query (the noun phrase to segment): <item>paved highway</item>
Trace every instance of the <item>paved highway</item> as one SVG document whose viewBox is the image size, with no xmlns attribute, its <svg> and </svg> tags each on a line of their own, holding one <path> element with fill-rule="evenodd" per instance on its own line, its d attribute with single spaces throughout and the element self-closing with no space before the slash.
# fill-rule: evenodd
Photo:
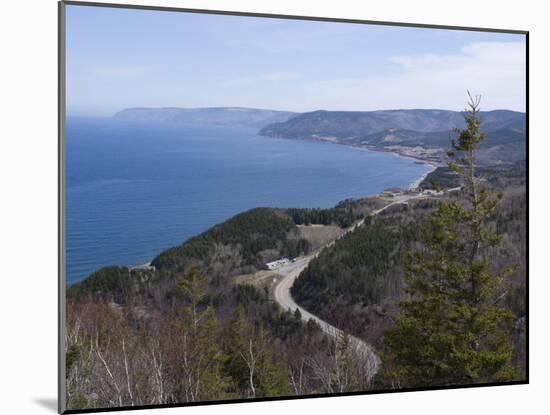
<svg viewBox="0 0 550 415">
<path fill-rule="evenodd" d="M 293 313 L 297 308 L 300 312 L 303 320 L 307 321 L 311 319 L 318 323 L 322 330 L 330 336 L 337 337 L 343 334 L 341 330 L 331 325 L 327 322 L 312 314 L 296 303 L 291 296 L 290 290 L 294 282 L 302 271 L 306 268 L 311 260 L 317 256 L 322 249 L 334 244 L 334 240 L 313 253 L 306 256 L 297 258 L 296 261 L 277 268 L 273 272 L 282 276 L 282 278 L 276 286 L 274 290 L 274 299 L 285 310 L 290 309 Z M 351 341 L 356 350 L 367 359 L 369 382 L 377 372 L 380 364 L 380 360 L 371 346 L 361 339 L 351 336 Z M 430 197 L 428 195 L 422 194 L 406 195 L 396 196 L 392 202 L 382 208 L 372 212 L 370 216 L 376 215 L 393 205 L 407 203 L 409 200 Z M 359 226 L 363 226 L 364 219 L 348 229 L 346 233 L 354 230 Z M 449 192 L 459 190 L 459 188 L 450 189 Z"/>
</svg>

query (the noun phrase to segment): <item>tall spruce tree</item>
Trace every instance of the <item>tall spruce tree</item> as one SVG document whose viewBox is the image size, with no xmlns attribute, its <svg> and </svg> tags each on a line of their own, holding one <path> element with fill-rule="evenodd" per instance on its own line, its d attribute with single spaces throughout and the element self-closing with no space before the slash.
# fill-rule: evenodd
<svg viewBox="0 0 550 415">
<path fill-rule="evenodd" d="M 427 225 L 422 231 L 421 249 L 403 252 L 407 298 L 399 303 L 399 312 L 394 325 L 384 336 L 384 350 L 385 372 L 393 386 L 398 388 L 421 386 L 478 383 L 513 379 L 515 371 L 510 364 L 512 349 L 508 324 L 515 316 L 501 305 L 504 278 L 511 271 L 512 267 L 495 270 L 487 256 L 488 248 L 499 245 L 499 238 L 490 228 L 488 222 L 503 195 L 490 192 L 475 171 L 475 152 L 478 145 L 486 137 L 480 128 L 479 108 L 480 96 L 469 96 L 468 109 L 465 114 L 466 128 L 456 130 L 457 139 L 452 141 L 453 150 L 449 152 L 449 167 L 459 175 L 462 181 L 459 197 L 440 201 L 435 212 L 430 215 Z"/>
<path fill-rule="evenodd" d="M 229 396 L 227 392 L 231 387 L 230 378 L 226 376 L 223 369 L 227 358 L 221 346 L 221 327 L 212 304 L 201 310 L 200 303 L 205 299 L 207 282 L 199 268 L 193 266 L 179 281 L 177 286 L 182 292 L 186 305 L 183 311 L 182 329 L 184 333 L 183 340 L 180 346 L 180 353 L 183 357 L 181 370 L 184 375 L 179 380 L 179 387 L 182 398 L 188 402 L 225 399 Z"/>
</svg>

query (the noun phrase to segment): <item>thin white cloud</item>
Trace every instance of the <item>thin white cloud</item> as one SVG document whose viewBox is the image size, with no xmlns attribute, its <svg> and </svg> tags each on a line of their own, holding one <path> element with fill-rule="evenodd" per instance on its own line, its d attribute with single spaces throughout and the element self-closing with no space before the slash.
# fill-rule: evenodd
<svg viewBox="0 0 550 415">
<path fill-rule="evenodd" d="M 457 53 L 441 54 L 414 54 L 394 56 L 386 61 L 387 71 L 381 74 L 359 77 L 312 80 L 309 68 L 304 67 L 302 71 L 282 71 L 232 78 L 212 77 L 211 82 L 190 82 L 194 79 L 192 67 L 170 65 L 169 69 L 159 64 L 102 66 L 88 71 L 78 89 L 79 98 L 85 96 L 88 103 L 109 102 L 111 106 L 105 107 L 104 112 L 114 112 L 127 106 L 244 106 L 302 111 L 311 111 L 319 109 L 338 110 L 367 110 L 409 108 L 434 108 L 463 110 L 466 99 L 466 90 L 482 95 L 482 109 L 508 109 L 525 111 L 525 45 L 521 42 L 478 42 L 465 45 Z M 120 86 L 124 93 L 115 94 L 112 89 L 97 87 L 105 84 L 114 85 L 115 90 Z M 171 78 L 169 86 L 158 81 Z M 74 108 L 76 100 L 72 94 L 69 98 Z M 76 80 L 68 77 L 69 87 Z M 73 86 L 68 91 L 77 91 Z"/>
<path fill-rule="evenodd" d="M 366 78 L 326 80 L 309 84 L 304 92 L 314 94 L 319 107 L 330 109 L 344 109 L 367 110 L 387 108 L 439 108 L 462 109 L 467 89 L 483 96 L 483 106 L 487 109 L 504 108 L 525 111 L 525 45 L 519 42 L 479 42 L 465 45 L 459 54 L 439 55 L 435 54 L 421 55 L 397 56 L 392 59 L 390 65 L 397 65 L 388 69 L 389 75 Z"/>
</svg>

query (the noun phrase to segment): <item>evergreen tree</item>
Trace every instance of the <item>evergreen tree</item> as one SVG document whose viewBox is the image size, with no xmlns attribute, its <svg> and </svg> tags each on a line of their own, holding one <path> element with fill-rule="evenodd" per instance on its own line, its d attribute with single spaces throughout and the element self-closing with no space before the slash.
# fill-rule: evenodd
<svg viewBox="0 0 550 415">
<path fill-rule="evenodd" d="M 201 273 L 197 266 L 191 268 L 188 272 L 181 277 L 177 284 L 177 287 L 181 292 L 187 303 L 184 311 L 190 315 L 192 326 L 195 331 L 197 328 L 197 324 L 200 319 L 200 315 L 198 311 L 198 306 L 202 299 L 203 300 L 207 293 L 207 282 L 205 277 Z"/>
<path fill-rule="evenodd" d="M 181 353 L 183 357 L 183 376 L 180 382 L 181 393 L 186 401 L 197 401 L 227 399 L 227 391 L 230 387 L 230 380 L 224 373 L 224 368 L 227 358 L 221 346 L 221 328 L 214 309 L 211 305 L 202 310 L 199 309 L 199 304 L 206 294 L 206 280 L 197 267 L 193 268 L 181 278 L 177 286 L 181 291 L 187 303 L 183 315 L 183 327 L 184 333 Z"/>
<path fill-rule="evenodd" d="M 209 306 L 202 315 L 197 328 L 195 345 L 195 349 L 197 369 L 199 376 L 197 380 L 200 387 L 200 400 L 219 400 L 228 398 L 227 392 L 231 386 L 230 378 L 224 372 L 224 368 L 227 357 L 220 344 L 221 328 L 213 307 Z"/>
<path fill-rule="evenodd" d="M 486 253 L 488 248 L 498 246 L 499 238 L 486 223 L 495 210 L 502 195 L 491 193 L 475 172 L 475 149 L 485 136 L 480 129 L 479 109 L 480 98 L 470 96 L 469 108 L 465 116 L 466 128 L 457 130 L 458 138 L 452 142 L 453 151 L 449 152 L 449 167 L 461 177 L 462 185 L 459 198 L 439 202 L 437 209 L 431 216 L 421 238 L 423 248 L 403 253 L 408 298 L 400 303 L 400 310 L 394 325 L 386 334 L 384 340 L 386 373 L 394 387 L 479 383 L 514 379 L 514 371 L 510 364 L 512 349 L 508 327 L 514 316 L 501 305 L 503 280 L 511 268 L 494 270 Z"/>
<path fill-rule="evenodd" d="M 248 320 L 244 308 L 241 304 L 237 309 L 230 328 L 229 341 L 227 346 L 229 358 L 226 363 L 226 370 L 232 377 L 238 390 L 236 392 L 243 396 L 252 398 L 288 395 L 290 391 L 286 368 L 286 360 L 283 358 L 275 361 L 270 345 L 272 340 L 269 336 L 261 327 L 257 327 Z"/>
</svg>

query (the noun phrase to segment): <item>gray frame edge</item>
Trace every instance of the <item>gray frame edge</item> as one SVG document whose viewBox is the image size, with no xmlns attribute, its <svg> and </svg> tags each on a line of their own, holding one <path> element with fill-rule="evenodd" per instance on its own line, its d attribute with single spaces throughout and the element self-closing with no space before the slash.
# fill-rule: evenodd
<svg viewBox="0 0 550 415">
<path fill-rule="evenodd" d="M 506 29 L 482 27 L 453 25 L 445 25 L 429 23 L 399 22 L 380 20 L 356 19 L 351 18 L 293 15 L 271 13 L 251 12 L 211 9 L 189 8 L 173 6 L 158 6 L 123 3 L 113 3 L 92 1 L 70 0 L 62 0 L 63 4 L 75 6 L 88 6 L 110 8 L 175 12 L 222 15 L 248 17 L 261 17 L 278 19 L 295 20 L 348 23 L 355 24 L 366 24 L 384 26 L 412 27 L 419 28 L 450 30 L 473 31 L 514 34 L 526 34 L 530 31 L 519 29 Z"/>
<path fill-rule="evenodd" d="M 65 371 L 66 365 L 65 341 L 66 335 L 66 301 L 65 238 L 65 144 L 66 94 L 65 83 L 66 79 L 65 66 L 65 11 L 66 13 L 65 2 L 58 2 L 58 297 L 58 397 L 58 413 L 64 413 L 66 409 L 66 375 Z"/>
</svg>

